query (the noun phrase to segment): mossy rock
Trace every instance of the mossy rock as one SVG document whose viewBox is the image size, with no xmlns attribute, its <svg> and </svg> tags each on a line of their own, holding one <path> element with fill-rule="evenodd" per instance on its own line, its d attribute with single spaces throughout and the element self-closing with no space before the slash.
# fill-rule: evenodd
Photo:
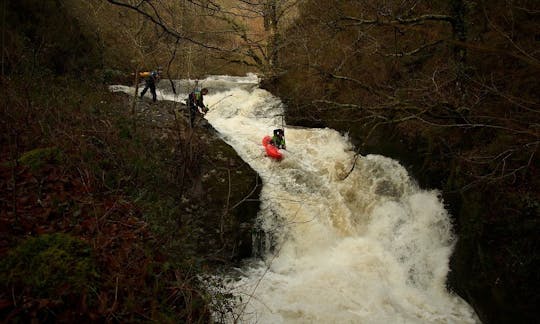
<svg viewBox="0 0 540 324">
<path fill-rule="evenodd" d="M 39 169 L 43 166 L 48 163 L 59 163 L 62 159 L 62 153 L 59 148 L 55 147 L 50 147 L 46 148 L 39 148 L 29 151 L 25 152 L 19 159 L 19 163 L 30 168 L 35 171 Z"/>
<path fill-rule="evenodd" d="M 0 262 L 0 281 L 7 285 L 30 287 L 36 295 L 43 297 L 54 295 L 61 289 L 65 293 L 79 292 L 90 286 L 95 287 L 98 276 L 92 253 L 91 247 L 83 241 L 65 234 L 47 234 L 27 239 L 20 244 Z"/>
</svg>

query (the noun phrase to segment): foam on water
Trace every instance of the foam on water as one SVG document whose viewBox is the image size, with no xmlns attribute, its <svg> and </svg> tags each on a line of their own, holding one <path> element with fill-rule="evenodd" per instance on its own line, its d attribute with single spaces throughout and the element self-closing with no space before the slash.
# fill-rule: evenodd
<svg viewBox="0 0 540 324">
<path fill-rule="evenodd" d="M 398 162 L 382 156 L 370 155 L 356 158 L 348 138 L 331 129 L 306 129 L 284 126 L 288 149 L 281 163 L 266 157 L 260 140 L 282 126 L 283 106 L 279 99 L 259 88 L 257 76 L 250 75 L 245 77 L 214 76 L 201 81 L 201 85 L 211 90 L 204 100 L 211 108 L 206 117 L 216 130 L 261 177 L 264 184 L 261 194 L 261 209 L 258 218 L 261 229 L 271 237 L 273 249 L 268 249 L 261 260 L 255 260 L 243 270 L 241 278 L 229 281 L 229 288 L 246 303 L 238 306 L 239 321 L 246 323 L 479 323 L 472 308 L 445 288 L 449 259 L 456 239 L 453 234 L 449 217 L 437 191 L 420 189 Z M 184 80 L 177 83 L 188 89 L 192 81 Z M 163 99 L 168 96 L 162 91 Z"/>
</svg>

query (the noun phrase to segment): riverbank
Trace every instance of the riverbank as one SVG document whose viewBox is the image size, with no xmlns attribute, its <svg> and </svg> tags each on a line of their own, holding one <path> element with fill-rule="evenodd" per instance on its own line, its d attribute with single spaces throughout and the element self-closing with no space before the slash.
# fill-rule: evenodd
<svg viewBox="0 0 540 324">
<path fill-rule="evenodd" d="M 200 282 L 200 275 L 227 264 L 231 265 L 251 254 L 251 228 L 259 207 L 258 196 L 260 188 L 258 175 L 240 159 L 232 148 L 219 139 L 215 131 L 202 119 L 194 130 L 188 126 L 185 107 L 176 103 L 142 101 L 123 94 L 110 93 L 106 87 L 91 85 L 68 78 L 41 79 L 31 83 L 12 81 L 9 87 L 1 87 L 9 109 L 1 110 L 7 131 L 2 133 L 2 147 L 0 165 L 0 256 L 0 275 L 3 288 L 0 294 L 0 318 L 8 321 L 128 321 L 152 320 L 163 322 L 209 320 L 212 298 Z"/>
</svg>

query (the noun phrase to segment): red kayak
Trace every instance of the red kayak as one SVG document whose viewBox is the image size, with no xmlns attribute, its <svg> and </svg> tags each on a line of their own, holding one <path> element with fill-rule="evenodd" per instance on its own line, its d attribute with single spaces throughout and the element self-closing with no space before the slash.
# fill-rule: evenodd
<svg viewBox="0 0 540 324">
<path fill-rule="evenodd" d="M 283 156 L 279 149 L 271 144 L 270 145 L 271 137 L 269 136 L 265 136 L 262 141 L 262 143 L 265 148 L 267 156 L 268 156 L 277 160 L 281 160 Z"/>
</svg>

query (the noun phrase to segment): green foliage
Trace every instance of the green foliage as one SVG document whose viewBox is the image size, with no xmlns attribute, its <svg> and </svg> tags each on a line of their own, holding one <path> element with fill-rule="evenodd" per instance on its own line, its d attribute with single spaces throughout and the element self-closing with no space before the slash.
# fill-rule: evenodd
<svg viewBox="0 0 540 324">
<path fill-rule="evenodd" d="M 46 148 L 39 148 L 28 151 L 22 154 L 18 161 L 22 164 L 29 167 L 34 171 L 40 168 L 47 163 L 56 163 L 62 160 L 62 152 L 56 147 L 50 147 Z"/>
<path fill-rule="evenodd" d="M 47 234 L 27 239 L 14 249 L 0 264 L 0 281 L 8 285 L 22 285 L 31 287 L 37 296 L 46 297 L 62 291 L 69 293 L 84 291 L 89 287 L 96 286 L 98 277 L 90 246 L 83 241 L 65 234 Z"/>
</svg>

